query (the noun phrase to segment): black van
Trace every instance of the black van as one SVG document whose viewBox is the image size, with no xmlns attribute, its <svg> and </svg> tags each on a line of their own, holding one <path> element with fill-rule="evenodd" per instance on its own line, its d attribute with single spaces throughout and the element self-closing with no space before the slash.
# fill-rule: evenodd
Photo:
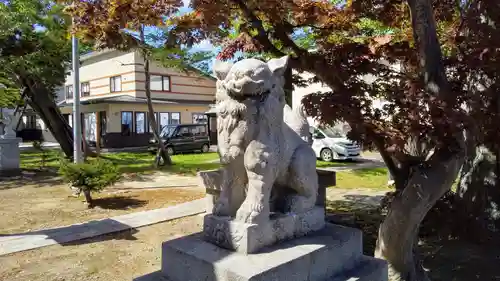
<svg viewBox="0 0 500 281">
<path fill-rule="evenodd" d="M 210 146 L 210 142 L 208 132 L 208 128 L 206 124 L 182 124 L 178 125 L 168 125 L 163 127 L 160 133 L 160 136 L 163 141 L 167 151 L 170 155 L 181 152 L 185 152 L 200 151 L 204 153 L 209 152 Z M 156 139 L 154 137 L 150 140 L 149 151 L 155 152 L 157 148 Z"/>
</svg>

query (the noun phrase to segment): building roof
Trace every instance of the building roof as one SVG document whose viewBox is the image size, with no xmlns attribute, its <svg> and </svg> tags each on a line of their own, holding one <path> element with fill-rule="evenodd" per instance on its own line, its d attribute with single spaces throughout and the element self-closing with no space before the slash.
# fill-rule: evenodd
<svg viewBox="0 0 500 281">
<path fill-rule="evenodd" d="M 115 95 L 113 96 L 103 96 L 86 98 L 80 101 L 80 104 L 85 105 L 89 104 L 114 103 L 125 103 L 142 104 L 146 104 L 147 100 L 146 98 L 130 96 L 131 95 Z M 194 101 L 188 100 L 156 99 L 152 99 L 152 104 L 163 104 L 194 105 L 209 105 L 213 103 L 212 101 Z M 68 101 L 64 100 L 56 104 L 60 107 L 64 107 L 73 106 L 73 100 Z"/>
<path fill-rule="evenodd" d="M 80 61 L 85 61 L 92 58 L 97 57 L 101 55 L 107 54 L 112 52 L 116 50 L 110 49 L 102 49 L 104 50 L 94 51 L 90 52 L 80 56 Z"/>
</svg>

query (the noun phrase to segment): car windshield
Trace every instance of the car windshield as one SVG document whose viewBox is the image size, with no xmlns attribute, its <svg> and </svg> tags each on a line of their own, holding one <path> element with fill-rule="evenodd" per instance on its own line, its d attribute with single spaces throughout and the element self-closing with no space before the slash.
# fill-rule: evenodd
<svg viewBox="0 0 500 281">
<path fill-rule="evenodd" d="M 176 126 L 172 126 L 168 125 L 163 128 L 161 134 L 160 132 L 161 137 L 171 137 L 176 128 Z"/>
<path fill-rule="evenodd" d="M 328 137 L 331 138 L 342 138 L 346 136 L 342 131 L 337 128 L 336 128 L 329 126 L 323 126 L 318 128 Z"/>
</svg>

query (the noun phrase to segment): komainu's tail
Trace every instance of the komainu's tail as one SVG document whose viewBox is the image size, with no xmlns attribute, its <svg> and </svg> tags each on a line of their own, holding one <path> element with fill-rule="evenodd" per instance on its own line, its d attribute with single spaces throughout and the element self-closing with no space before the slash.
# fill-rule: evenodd
<svg viewBox="0 0 500 281">
<path fill-rule="evenodd" d="M 307 118 L 302 104 L 292 109 L 287 103 L 284 107 L 284 122 L 294 131 L 305 141 L 311 145 L 312 145 L 312 137 L 310 131 L 309 123 L 307 122 Z"/>
</svg>

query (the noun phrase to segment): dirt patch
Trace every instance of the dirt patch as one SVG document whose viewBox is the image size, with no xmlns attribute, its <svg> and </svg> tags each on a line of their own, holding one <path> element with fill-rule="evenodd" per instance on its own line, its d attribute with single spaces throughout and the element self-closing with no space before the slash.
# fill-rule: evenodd
<svg viewBox="0 0 500 281">
<path fill-rule="evenodd" d="M 161 266 L 161 246 L 162 242 L 200 231 L 202 227 L 200 215 L 140 228 L 115 234 L 111 234 L 74 242 L 68 245 L 56 245 L 4 256 L 0 256 L 0 281 L 130 281 L 137 277 L 159 270 Z M 499 259 L 498 250 L 494 249 L 488 252 L 480 247 L 457 241 L 448 242 L 427 240 L 419 249 L 425 258 L 424 266 L 430 269 L 431 280 L 469 281 L 474 280 L 500 280 L 500 270 L 498 266 Z M 364 230 L 365 250 L 372 248 L 367 254 L 373 254 L 373 248 L 366 244 L 375 242 L 369 237 L 372 233 L 367 228 L 358 226 Z M 364 223 L 373 224 L 365 219 Z M 377 230 L 375 224 L 372 230 Z"/>
<path fill-rule="evenodd" d="M 204 190 L 200 188 L 173 188 L 149 190 L 118 191 L 114 190 L 105 191 L 94 195 L 94 202 L 95 208 L 89 210 L 83 202 L 83 196 L 78 198 L 71 196 L 71 190 L 65 185 L 40 186 L 36 185 L 26 185 L 21 187 L 6 189 L 0 189 L 0 218 L 0 234 L 11 234 L 79 223 L 91 220 L 106 218 L 134 212 L 166 207 L 204 197 Z"/>
<path fill-rule="evenodd" d="M 137 277 L 159 270 L 161 265 L 161 246 L 162 242 L 188 234 L 200 231 L 202 227 L 200 216 L 190 217 L 119 233 L 107 235 L 79 241 L 70 245 L 56 245 L 0 257 L 0 281 L 26 281 L 30 280 L 43 281 L 76 281 L 80 280 L 91 281 L 129 281 Z"/>
</svg>

